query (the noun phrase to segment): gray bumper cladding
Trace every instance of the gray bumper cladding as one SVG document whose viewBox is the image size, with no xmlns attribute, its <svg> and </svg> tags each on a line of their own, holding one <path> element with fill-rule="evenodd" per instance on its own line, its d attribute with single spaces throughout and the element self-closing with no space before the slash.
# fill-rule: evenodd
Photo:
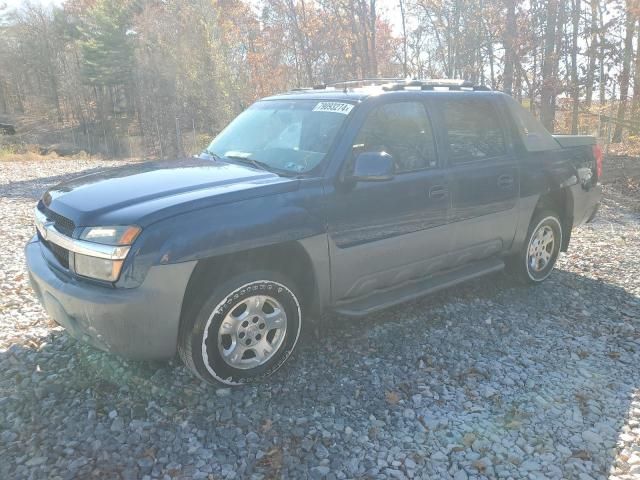
<svg viewBox="0 0 640 480">
<path fill-rule="evenodd" d="M 52 269 L 42 255 L 39 241 L 33 241 L 26 245 L 25 252 L 31 285 L 50 316 L 74 337 L 100 349 L 132 359 L 145 360 L 167 359 L 175 356 L 182 301 L 188 280 L 196 262 L 191 262 L 151 267 L 142 286 L 132 289 L 114 289 L 76 280 L 71 277 L 64 278 Z"/>
</svg>

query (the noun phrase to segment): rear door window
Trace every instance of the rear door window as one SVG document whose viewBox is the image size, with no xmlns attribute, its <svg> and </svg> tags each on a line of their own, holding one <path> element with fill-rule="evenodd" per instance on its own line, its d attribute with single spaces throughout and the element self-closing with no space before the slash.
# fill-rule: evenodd
<svg viewBox="0 0 640 480">
<path fill-rule="evenodd" d="M 447 98 L 440 102 L 448 136 L 449 159 L 453 163 L 463 163 L 483 160 L 504 155 L 507 151 L 503 126 L 499 115 L 493 104 L 489 100 L 480 98 Z"/>
</svg>

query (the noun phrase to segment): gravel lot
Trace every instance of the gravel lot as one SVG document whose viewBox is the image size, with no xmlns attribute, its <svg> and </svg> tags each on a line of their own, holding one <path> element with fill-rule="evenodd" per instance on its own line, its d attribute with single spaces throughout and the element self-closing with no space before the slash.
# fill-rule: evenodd
<svg viewBox="0 0 640 480">
<path fill-rule="evenodd" d="M 198 382 L 180 365 L 127 362 L 78 343 L 53 324 L 37 303 L 28 285 L 21 248 L 33 233 L 31 210 L 44 189 L 76 171 L 113 166 L 116 162 L 58 160 L 41 163 L 0 163 L 0 231 L 6 240 L 0 252 L 0 478 L 452 478 L 459 480 L 470 478 L 640 478 L 640 202 L 618 187 L 606 187 L 606 199 L 597 221 L 576 231 L 569 252 L 561 256 L 559 267 L 545 284 L 534 288 L 517 286 L 501 273 L 356 322 L 336 318 L 331 331 L 320 341 L 307 337 L 290 363 L 267 384 L 234 390 L 218 389 Z"/>
</svg>

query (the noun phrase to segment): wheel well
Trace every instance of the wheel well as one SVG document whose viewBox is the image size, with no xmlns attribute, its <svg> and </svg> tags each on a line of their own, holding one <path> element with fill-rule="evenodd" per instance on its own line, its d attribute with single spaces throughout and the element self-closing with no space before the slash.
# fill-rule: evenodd
<svg viewBox="0 0 640 480">
<path fill-rule="evenodd" d="M 313 266 L 307 253 L 298 242 L 288 242 L 283 244 L 258 248 L 199 260 L 190 277 L 182 304 L 182 313 L 204 292 L 230 276 L 254 270 L 272 270 L 284 275 L 292 281 L 300 294 L 303 307 L 314 309 L 317 292 Z"/>
<path fill-rule="evenodd" d="M 561 251 L 567 251 L 571 234 L 573 223 L 573 219 L 572 215 L 573 209 L 573 200 L 570 192 L 568 188 L 553 190 L 548 192 L 540 197 L 532 216 L 538 211 L 547 209 L 555 212 L 559 215 L 563 230 L 563 239 L 561 247 Z"/>
</svg>

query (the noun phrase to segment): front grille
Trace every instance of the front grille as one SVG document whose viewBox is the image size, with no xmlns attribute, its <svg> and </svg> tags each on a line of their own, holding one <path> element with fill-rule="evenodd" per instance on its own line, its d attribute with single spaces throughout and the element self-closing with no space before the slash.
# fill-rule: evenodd
<svg viewBox="0 0 640 480">
<path fill-rule="evenodd" d="M 40 201 L 37 206 L 38 210 L 44 214 L 48 220 L 54 222 L 54 226 L 57 231 L 64 235 L 71 237 L 75 228 L 74 222 L 67 218 L 49 209 Z M 38 230 L 38 236 L 41 242 L 45 247 L 55 258 L 62 267 L 69 270 L 69 251 L 62 247 L 43 238 Z"/>
<path fill-rule="evenodd" d="M 66 249 L 60 246 L 50 242 L 43 238 L 39 231 L 38 233 L 38 237 L 40 241 L 53 255 L 60 264 L 60 265 L 66 269 L 69 269 L 69 251 Z"/>
<path fill-rule="evenodd" d="M 71 237 L 75 229 L 75 225 L 73 221 L 51 210 L 47 207 L 40 201 L 38 204 L 38 209 L 45 215 L 47 219 L 54 222 L 54 227 L 61 233 L 67 236 Z"/>
<path fill-rule="evenodd" d="M 69 268 L 69 251 L 57 245 L 52 243 L 46 242 L 48 247 L 62 266 L 67 269 Z"/>
</svg>

